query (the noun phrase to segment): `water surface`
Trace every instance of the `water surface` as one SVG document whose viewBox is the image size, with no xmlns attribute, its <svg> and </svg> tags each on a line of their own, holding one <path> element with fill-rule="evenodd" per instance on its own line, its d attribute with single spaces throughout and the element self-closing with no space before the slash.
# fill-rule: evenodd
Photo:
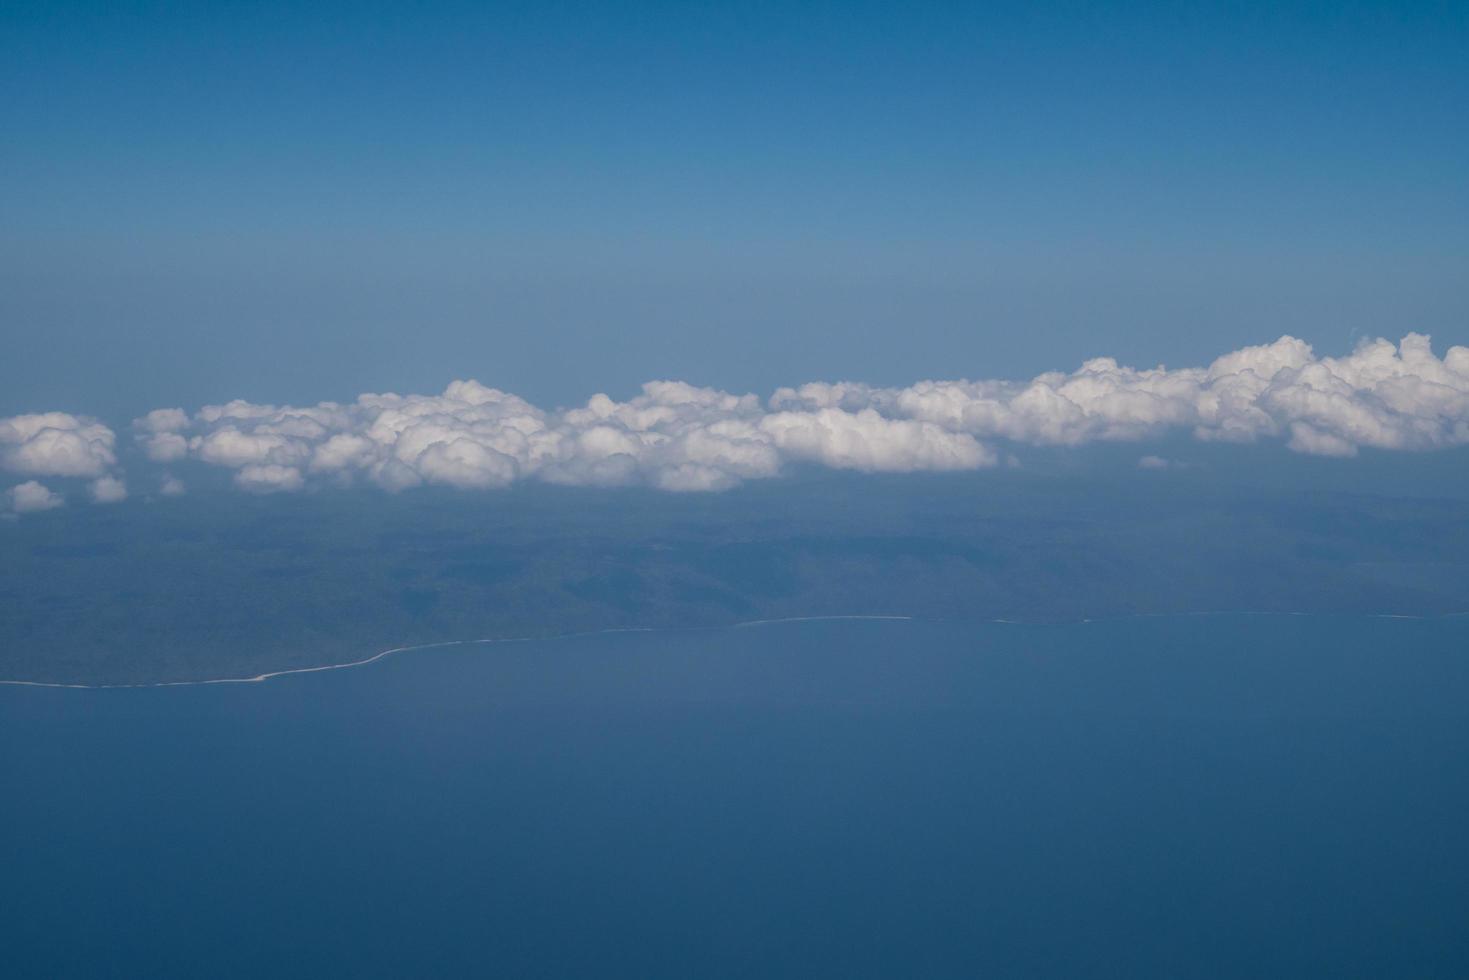
<svg viewBox="0 0 1469 980">
<path fill-rule="evenodd" d="M 7 976 L 956 976 L 1469 976 L 1469 712 L 1469 621 L 1239 616 L 1142 619 L 1047 627 L 911 622 L 803 622 L 704 632 L 630 633 L 416 652 L 353 670 L 279 678 L 262 684 L 100 691 L 0 688 L 0 932 Z"/>
</svg>

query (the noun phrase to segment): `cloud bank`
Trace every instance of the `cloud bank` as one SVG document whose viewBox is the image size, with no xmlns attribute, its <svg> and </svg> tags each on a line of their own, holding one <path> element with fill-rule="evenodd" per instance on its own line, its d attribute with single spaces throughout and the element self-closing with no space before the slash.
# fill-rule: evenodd
<svg viewBox="0 0 1469 980">
<path fill-rule="evenodd" d="M 925 381 L 899 389 L 852 383 L 815 383 L 779 390 L 767 400 L 669 381 L 650 382 L 628 402 L 597 394 L 582 407 L 551 411 L 475 381 L 455 381 L 439 395 L 364 394 L 351 404 L 322 403 L 304 408 L 236 402 L 206 407 L 191 415 L 177 408 L 156 410 L 133 424 L 146 456 L 160 463 L 191 459 L 229 469 L 238 488 L 256 492 L 297 491 L 315 482 L 368 482 L 395 491 L 428 483 L 483 490 L 529 479 L 574 485 L 646 485 L 674 491 L 718 490 L 746 480 L 773 477 L 792 462 L 871 472 L 970 470 L 997 464 L 1006 444 L 1075 446 L 1097 441 L 1137 441 L 1181 429 L 1200 439 L 1244 442 L 1273 437 L 1298 452 L 1349 457 L 1360 449 L 1425 450 L 1469 443 L 1469 348 L 1453 347 L 1439 360 L 1425 335 L 1410 334 L 1397 345 L 1378 339 L 1341 358 L 1317 357 L 1307 343 L 1290 337 L 1225 354 L 1206 367 L 1135 369 L 1107 357 L 1088 361 L 1072 373 L 1050 372 L 1025 382 L 989 380 Z"/>
<path fill-rule="evenodd" d="M 95 503 L 111 503 L 126 499 L 126 484 L 113 472 L 117 466 L 115 432 L 96 420 L 60 412 L 49 412 L 0 418 L 0 469 L 26 476 L 90 478 L 89 493 Z M 10 488 L 0 499 L 12 513 L 25 513 L 53 509 L 62 505 L 65 498 L 33 479 Z"/>
<path fill-rule="evenodd" d="M 1309 345 L 1292 337 L 1226 354 L 1204 368 L 1134 370 L 1108 358 L 1093 359 L 1071 374 L 1047 373 L 1025 383 L 994 381 L 930 381 L 899 389 L 847 384 L 813 384 L 777 392 L 771 403 L 782 407 L 872 409 L 888 416 L 925 420 L 955 432 L 1028 444 L 1077 445 L 1100 440 L 1139 440 L 1172 429 L 1189 429 L 1198 439 L 1248 442 L 1264 437 L 1282 437 L 1297 452 L 1344 456 L 1355 455 L 1360 447 L 1400 450 L 1432 449 L 1469 443 L 1469 348 L 1454 347 L 1439 361 L 1425 335 L 1409 334 L 1398 346 L 1384 340 L 1366 343 L 1346 358 L 1317 358 Z"/>
<path fill-rule="evenodd" d="M 137 440 L 149 458 L 162 463 L 191 458 L 233 470 L 236 486 L 255 492 L 298 491 L 312 481 L 368 481 L 394 491 L 429 483 L 484 490 L 531 478 L 553 483 L 607 486 L 641 484 L 669 490 L 716 490 L 747 480 L 776 476 L 787 462 L 808 461 L 836 468 L 869 471 L 972 469 L 994 463 L 996 455 L 971 436 L 928 421 L 887 417 L 872 409 L 772 411 L 753 395 L 739 396 L 677 382 L 649 382 L 637 397 L 621 403 L 599 394 L 577 409 L 548 412 L 508 393 L 470 381 L 455 381 L 440 396 L 368 394 L 347 405 L 326 402 L 310 407 L 270 406 L 238 401 L 204 408 L 191 417 L 177 408 L 155 411 L 133 423 Z"/>
<path fill-rule="evenodd" d="M 599 393 L 577 408 L 548 410 L 474 380 L 454 381 L 439 395 L 363 394 L 353 402 L 281 407 L 236 401 L 197 410 L 162 408 L 132 422 L 140 454 L 155 464 L 204 464 L 229 470 L 237 487 L 250 492 L 293 492 L 318 484 L 371 483 L 393 492 L 431 483 L 467 489 L 496 489 L 523 480 L 590 486 L 644 485 L 671 491 L 708 491 L 775 476 L 794 463 L 868 472 L 972 470 L 998 464 L 1018 445 L 1076 446 L 1099 441 L 1139 441 L 1182 430 L 1201 440 L 1243 442 L 1276 438 L 1300 453 L 1352 457 L 1362 448 L 1415 451 L 1469 444 L 1469 348 L 1455 346 L 1438 359 L 1427 336 L 1409 334 L 1398 344 L 1372 340 L 1342 358 L 1318 357 L 1308 344 L 1291 337 L 1227 353 L 1205 367 L 1137 369 L 1100 357 L 1069 373 L 1050 372 L 1027 381 L 979 380 L 923 381 L 903 388 L 821 382 L 780 389 L 767 399 L 669 381 L 650 382 L 626 402 Z M 97 504 L 125 499 L 114 431 L 94 419 L 55 412 L 0 419 L 0 467 L 25 477 L 79 478 Z M 32 479 L 7 492 L 12 511 L 47 509 L 62 499 Z M 184 485 L 167 471 L 151 477 L 166 497 L 183 493 Z M 1162 458 L 1145 455 L 1140 466 L 1161 469 Z"/>
</svg>

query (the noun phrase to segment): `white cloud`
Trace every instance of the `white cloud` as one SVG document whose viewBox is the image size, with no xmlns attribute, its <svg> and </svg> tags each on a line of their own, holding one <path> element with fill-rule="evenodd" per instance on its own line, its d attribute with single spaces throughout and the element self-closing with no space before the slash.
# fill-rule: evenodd
<svg viewBox="0 0 1469 980">
<path fill-rule="evenodd" d="M 17 513 L 25 513 L 47 510 L 62 506 L 64 502 L 63 497 L 36 481 L 28 481 L 11 488 L 7 493 L 11 509 Z"/>
<path fill-rule="evenodd" d="M 110 476 L 105 476 L 92 481 L 89 486 L 89 491 L 94 502 L 98 504 L 120 502 L 128 496 L 125 483 L 121 479 Z"/>
<path fill-rule="evenodd" d="M 186 493 L 186 485 L 180 480 L 169 474 L 164 474 L 160 482 L 160 493 L 165 496 L 180 496 Z"/>
<path fill-rule="evenodd" d="M 181 408 L 157 409 L 133 422 L 136 437 L 149 459 L 158 462 L 166 462 L 184 458 L 188 453 L 188 441 L 181 433 L 190 426 L 189 417 Z"/>
<path fill-rule="evenodd" d="M 244 466 L 235 474 L 234 483 L 243 490 L 259 493 L 268 493 L 300 490 L 305 483 L 301 470 L 272 463 L 259 464 L 253 463 Z"/>
<path fill-rule="evenodd" d="M 986 381 L 925 381 L 906 388 L 877 388 L 856 384 L 812 384 L 775 393 L 773 406 L 808 409 L 833 405 L 848 410 L 872 408 L 886 416 L 924 420 L 983 439 L 1001 438 L 1021 443 L 1071 445 L 1102 440 L 1138 440 L 1170 429 L 1189 428 L 1199 439 L 1241 441 L 1287 435 L 1289 447 L 1300 452 L 1349 456 L 1361 447 L 1419 450 L 1469 444 L 1469 347 L 1452 347 L 1441 361 L 1433 355 L 1428 337 L 1410 333 L 1397 347 L 1383 339 L 1365 344 L 1345 358 L 1317 358 L 1306 343 L 1290 337 L 1223 355 L 1206 368 L 1138 369 L 1121 366 L 1108 357 L 1091 360 L 1072 373 L 1046 373 L 1028 382 Z"/>
<path fill-rule="evenodd" d="M 885 418 L 870 407 L 853 412 L 831 406 L 808 411 L 780 411 L 762 419 L 761 429 L 771 433 L 777 446 L 794 458 L 815 461 L 834 468 L 874 471 L 962 470 L 994 465 L 999 460 L 993 451 L 979 444 L 970 434 L 954 432 L 932 422 Z"/>
<path fill-rule="evenodd" d="M 0 418 L 0 467 L 23 475 L 48 476 L 99 477 L 115 465 L 115 435 L 112 430 L 94 420 L 58 412 Z"/>
<path fill-rule="evenodd" d="M 170 413 L 166 434 L 186 437 L 190 457 L 236 470 L 235 483 L 246 490 L 300 490 L 309 476 L 339 480 L 366 479 L 392 491 L 429 483 L 469 489 L 495 489 L 526 478 L 576 485 L 647 485 L 679 491 L 724 489 L 741 481 L 776 476 L 786 462 L 809 461 L 832 467 L 873 471 L 948 470 L 993 465 L 996 456 L 972 437 L 924 421 L 887 418 L 870 409 L 854 412 L 832 409 L 771 412 L 758 399 L 675 382 L 649 382 L 638 396 L 621 403 L 599 394 L 579 408 L 548 413 L 515 396 L 464 380 L 437 396 L 363 395 L 352 405 L 325 403 L 309 408 L 262 406 L 241 402 L 204 408 L 181 430 Z M 160 426 L 139 419 L 138 438 L 145 447 L 154 446 Z"/>
<path fill-rule="evenodd" d="M 1138 460 L 1137 464 L 1138 468 L 1143 469 L 1157 470 L 1166 469 L 1172 465 L 1168 459 L 1154 455 L 1144 455 Z"/>
<path fill-rule="evenodd" d="M 88 492 L 95 503 L 118 502 L 127 496 L 125 484 L 113 471 L 118 463 L 115 454 L 115 433 L 108 427 L 92 419 L 59 412 L 49 412 L 0 418 L 0 468 L 30 476 L 89 478 Z M 38 511 L 61 506 L 65 498 L 32 479 L 8 491 L 10 507 L 16 512 Z"/>
<path fill-rule="evenodd" d="M 825 382 L 778 390 L 768 401 L 672 381 L 651 382 L 627 402 L 596 394 L 583 407 L 550 411 L 474 381 L 455 381 L 439 395 L 366 394 L 349 404 L 323 403 L 309 407 L 258 405 L 240 401 L 204 408 L 190 417 L 178 409 L 158 410 L 133 423 L 140 446 L 154 460 L 194 459 L 233 470 L 237 486 L 259 492 L 299 490 L 312 481 L 367 481 L 394 491 L 428 483 L 483 490 L 527 479 L 578 485 L 642 484 L 670 490 L 718 490 L 746 480 L 773 477 L 794 462 L 865 471 L 907 472 L 976 469 L 1014 458 L 997 443 L 1063 445 L 1146 439 L 1171 430 L 1188 430 L 1198 439 L 1244 442 L 1277 437 L 1297 452 L 1348 456 L 1363 448 L 1414 450 L 1469 444 L 1469 348 L 1453 347 L 1440 361 L 1424 336 L 1410 334 L 1398 345 L 1375 340 L 1343 358 L 1317 357 L 1306 343 L 1291 337 L 1225 354 L 1206 367 L 1137 369 L 1100 357 L 1069 373 L 1050 372 L 1024 382 L 993 380 L 924 381 L 901 389 Z M 1157 468 L 1160 457 L 1144 457 L 1139 466 Z"/>
</svg>

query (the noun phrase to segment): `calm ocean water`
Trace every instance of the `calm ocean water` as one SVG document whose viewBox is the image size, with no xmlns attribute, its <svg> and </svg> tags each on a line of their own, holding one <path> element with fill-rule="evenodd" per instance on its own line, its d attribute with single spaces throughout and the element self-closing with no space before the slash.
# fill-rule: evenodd
<svg viewBox="0 0 1469 980">
<path fill-rule="evenodd" d="M 1469 621 L 1223 616 L 1130 620 L 1050 627 L 866 621 L 802 622 L 706 632 L 620 634 L 411 653 L 361 669 L 280 678 L 264 684 L 106 691 L 0 688 L 0 972 L 9 977 L 513 976 L 518 977 L 1469 976 Z"/>
</svg>

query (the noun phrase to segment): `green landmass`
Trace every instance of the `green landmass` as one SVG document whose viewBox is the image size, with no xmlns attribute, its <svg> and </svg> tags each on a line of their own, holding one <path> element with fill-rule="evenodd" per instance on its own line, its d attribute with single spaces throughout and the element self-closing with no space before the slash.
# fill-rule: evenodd
<svg viewBox="0 0 1469 980">
<path fill-rule="evenodd" d="M 1045 622 L 1154 613 L 1241 611 L 1438 615 L 1469 610 L 1469 501 L 1307 490 L 1215 488 L 1209 479 L 1133 476 L 1080 480 L 993 471 L 959 476 L 813 476 L 752 485 L 714 496 L 536 486 L 498 492 L 331 490 L 286 497 L 258 497 L 222 491 L 103 507 L 75 506 L 0 525 L 0 678 L 67 683 L 137 683 L 231 677 L 359 659 L 390 647 L 469 638 L 536 636 L 609 628 L 710 626 L 789 616 L 878 614 Z"/>
</svg>

